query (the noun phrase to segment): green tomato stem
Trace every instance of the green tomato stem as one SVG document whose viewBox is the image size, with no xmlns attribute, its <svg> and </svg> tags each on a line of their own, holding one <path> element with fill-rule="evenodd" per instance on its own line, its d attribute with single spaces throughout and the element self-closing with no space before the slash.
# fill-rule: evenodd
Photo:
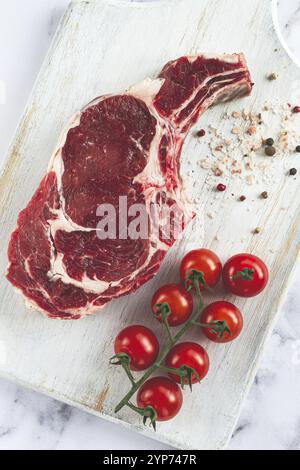
<svg viewBox="0 0 300 470">
<path fill-rule="evenodd" d="M 255 270 L 250 268 L 245 268 L 241 271 L 237 271 L 235 275 L 231 278 L 235 280 L 239 278 L 240 278 L 244 281 L 253 281 L 255 272 Z"/>
<path fill-rule="evenodd" d="M 136 384 L 135 383 L 135 380 L 132 374 L 128 365 L 123 363 L 122 366 L 124 370 L 132 385 Z"/>
<path fill-rule="evenodd" d="M 225 332 L 226 332 L 231 336 L 232 334 L 230 329 L 226 321 L 217 321 L 209 323 L 203 323 L 195 321 L 194 320 L 194 325 L 201 327 L 201 328 L 210 329 L 214 332 L 219 334 L 220 339 L 221 338 L 223 337 Z"/>
</svg>

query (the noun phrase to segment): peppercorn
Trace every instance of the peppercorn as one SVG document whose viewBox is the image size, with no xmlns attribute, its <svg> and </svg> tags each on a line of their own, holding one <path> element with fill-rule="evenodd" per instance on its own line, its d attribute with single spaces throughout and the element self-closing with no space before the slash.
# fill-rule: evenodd
<svg viewBox="0 0 300 470">
<path fill-rule="evenodd" d="M 293 109 L 293 113 L 300 113 L 300 106 L 295 106 Z"/>
<path fill-rule="evenodd" d="M 259 234 L 261 232 L 261 228 L 260 227 L 256 227 L 254 231 L 255 234 Z"/>
<path fill-rule="evenodd" d="M 200 129 L 197 133 L 197 135 L 196 133 L 197 137 L 204 137 L 206 135 L 206 131 L 204 129 Z"/>
<path fill-rule="evenodd" d="M 274 144 L 275 143 L 273 138 L 268 138 L 267 140 L 266 138 L 265 144 L 268 146 L 273 146 Z"/>
<path fill-rule="evenodd" d="M 276 150 L 274 146 L 267 146 L 265 149 L 265 153 L 266 155 L 271 157 L 275 155 L 276 154 Z"/>
<path fill-rule="evenodd" d="M 269 192 L 265 191 L 261 193 L 261 197 L 264 199 L 267 199 L 268 197 L 268 193 Z"/>
<path fill-rule="evenodd" d="M 275 72 L 271 73 L 268 77 L 268 78 L 270 81 L 277 80 L 278 76 L 278 74 L 277 74 Z"/>
<path fill-rule="evenodd" d="M 300 153 L 300 145 L 298 145 L 295 150 L 296 150 L 297 153 Z"/>
<path fill-rule="evenodd" d="M 297 169 L 295 168 L 291 168 L 289 171 L 290 176 L 295 176 L 297 173 Z"/>
<path fill-rule="evenodd" d="M 239 199 L 240 199 L 241 203 L 242 202 L 246 200 L 246 196 L 242 195 L 241 195 Z"/>
<path fill-rule="evenodd" d="M 220 182 L 217 186 L 217 190 L 221 192 L 224 192 L 226 189 L 226 185 L 225 185 L 221 183 Z"/>
</svg>

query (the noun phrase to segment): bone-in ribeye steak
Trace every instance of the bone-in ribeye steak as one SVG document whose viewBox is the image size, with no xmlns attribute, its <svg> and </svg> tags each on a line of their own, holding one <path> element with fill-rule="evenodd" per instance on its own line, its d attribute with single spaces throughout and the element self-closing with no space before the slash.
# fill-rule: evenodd
<svg viewBox="0 0 300 470">
<path fill-rule="evenodd" d="M 169 63 L 165 66 L 157 79 L 147 79 L 123 94 L 101 97 L 93 101 L 72 119 L 51 159 L 47 173 L 29 204 L 19 215 L 17 228 L 12 234 L 8 251 L 9 264 L 7 278 L 24 296 L 28 305 L 41 311 L 49 317 L 63 319 L 77 319 L 94 313 L 112 299 L 133 291 L 155 275 L 164 257 L 175 239 L 164 239 L 152 229 L 150 210 L 151 202 L 174 204 L 186 215 L 191 216 L 191 207 L 185 197 L 179 172 L 179 160 L 184 140 L 189 130 L 203 112 L 211 105 L 249 94 L 253 87 L 243 54 L 234 54 L 215 57 L 201 55 L 194 57 L 183 57 Z M 148 239 L 98 239 L 96 228 L 99 219 L 96 213 L 99 203 L 111 203 L 118 209 L 119 196 L 128 196 L 128 204 L 139 203 L 146 205 L 150 221 Z"/>
</svg>

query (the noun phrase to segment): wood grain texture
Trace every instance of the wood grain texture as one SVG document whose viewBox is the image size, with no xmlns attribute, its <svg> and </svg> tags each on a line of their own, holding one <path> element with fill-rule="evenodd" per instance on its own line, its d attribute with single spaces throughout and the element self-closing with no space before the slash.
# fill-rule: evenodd
<svg viewBox="0 0 300 470">
<path fill-rule="evenodd" d="M 263 348 L 271 332 L 290 276 L 298 255 L 300 238 L 299 179 L 294 181 L 282 174 L 272 192 L 276 195 L 263 203 L 256 201 L 249 213 L 232 198 L 227 197 L 225 205 L 215 199 L 206 180 L 206 174 L 196 165 L 194 195 L 202 198 L 203 223 L 196 237 L 187 232 L 185 237 L 173 247 L 155 279 L 130 296 L 112 302 L 96 316 L 75 322 L 61 322 L 47 319 L 26 309 L 22 300 L 5 279 L 7 244 L 19 212 L 29 201 L 45 171 L 51 154 L 63 126 L 73 113 L 96 96 L 121 91 L 148 76 L 155 76 L 167 61 L 184 54 L 235 52 L 245 52 L 256 85 L 252 96 L 238 104 L 216 107 L 203 116 L 201 128 L 212 122 L 225 127 L 220 118 L 224 111 L 245 106 L 256 109 L 267 99 L 277 98 L 284 103 L 290 100 L 292 83 L 299 84 L 300 72 L 277 40 L 271 16 L 271 2 L 267 0 L 243 0 L 243 9 L 240 0 L 174 0 L 143 4 L 118 0 L 78 1 L 70 5 L 62 21 L 38 78 L 13 142 L 0 182 L 1 239 L 0 266 L 1 273 L 0 340 L 6 348 L 7 361 L 0 364 L 1 375 L 107 419 L 115 421 L 178 448 L 189 449 L 221 449 L 226 446 L 238 417 L 242 402 L 253 380 Z M 107 365 L 112 352 L 113 338 L 124 325 L 143 321 L 162 337 L 160 326 L 150 317 L 149 304 L 153 291 L 167 279 L 176 279 L 177 260 L 202 237 L 205 246 L 215 250 L 225 259 L 234 252 L 249 251 L 263 256 L 270 268 L 271 280 L 267 293 L 249 301 L 237 301 L 245 316 L 245 329 L 240 339 L 226 346 L 214 345 L 201 338 L 211 358 L 211 370 L 205 381 L 190 394 L 186 390 L 183 410 L 175 420 L 159 425 L 157 433 L 143 427 L 131 410 L 124 409 L 115 417 L 113 409 L 128 387 L 122 371 Z M 194 138 L 185 143 L 181 176 L 185 177 L 187 156 L 200 159 Z M 238 179 L 230 183 L 232 192 L 242 194 L 246 182 Z M 264 76 L 275 69 L 281 78 L 271 86 Z M 259 237 L 253 235 L 251 228 L 259 225 L 265 228 Z M 218 214 L 213 220 L 208 220 L 204 215 L 209 208 Z M 253 199 L 257 199 L 258 187 L 253 187 Z M 198 338 L 195 331 L 189 338 Z"/>
</svg>

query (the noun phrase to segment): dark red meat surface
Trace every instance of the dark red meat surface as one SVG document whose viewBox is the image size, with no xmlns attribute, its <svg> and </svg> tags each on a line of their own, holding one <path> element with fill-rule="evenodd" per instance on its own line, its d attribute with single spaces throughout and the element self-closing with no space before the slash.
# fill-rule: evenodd
<svg viewBox="0 0 300 470">
<path fill-rule="evenodd" d="M 7 278 L 24 296 L 29 306 L 38 309 L 50 317 L 64 319 L 77 319 L 95 312 L 112 299 L 133 291 L 155 275 L 165 255 L 174 242 L 173 228 L 166 236 L 163 225 L 156 231 L 150 208 L 152 203 L 170 206 L 174 205 L 189 219 L 194 215 L 190 205 L 186 204 L 179 171 L 180 154 L 186 134 L 202 113 L 213 104 L 249 94 L 253 86 L 243 55 L 234 54 L 214 58 L 201 55 L 194 57 L 183 57 L 167 64 L 157 79 L 145 81 L 123 94 L 99 98 L 86 107 L 71 121 L 64 134 L 63 144 L 58 147 L 51 158 L 48 172 L 27 207 L 19 214 L 17 227 L 11 237 L 8 252 L 9 263 Z M 126 237 L 126 229 L 134 219 L 133 214 L 128 214 L 127 220 L 119 220 L 120 197 L 127 197 L 127 205 L 140 204 L 147 208 L 148 226 L 147 237 L 134 239 Z M 99 219 L 97 208 L 102 204 L 111 204 L 116 210 L 117 227 L 114 239 L 100 239 L 97 230 Z"/>
</svg>

